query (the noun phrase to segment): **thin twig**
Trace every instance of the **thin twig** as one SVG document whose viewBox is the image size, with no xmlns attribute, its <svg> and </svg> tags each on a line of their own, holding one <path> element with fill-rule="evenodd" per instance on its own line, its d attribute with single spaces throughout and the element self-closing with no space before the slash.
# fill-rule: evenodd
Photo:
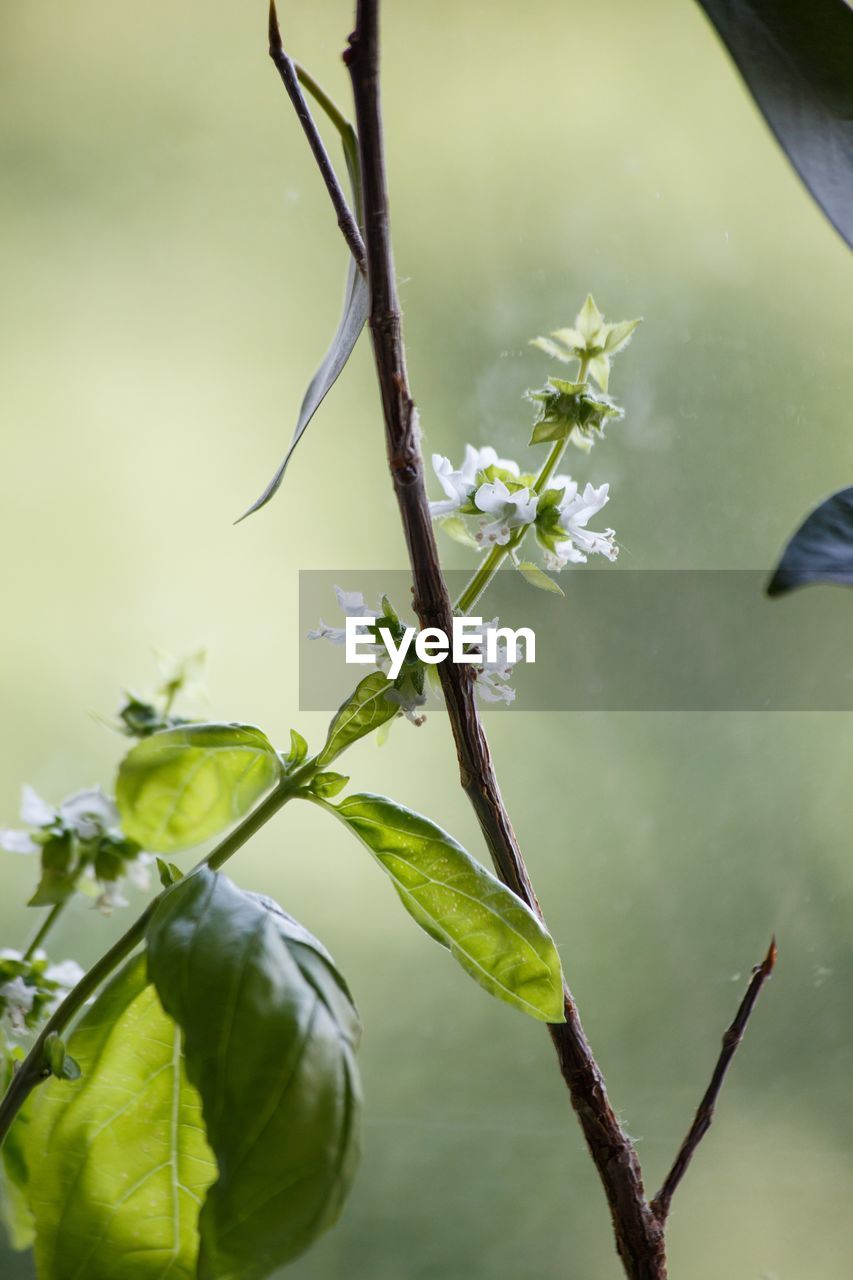
<svg viewBox="0 0 853 1280">
<path fill-rule="evenodd" d="M 405 532 L 414 581 L 414 606 L 422 626 L 451 630 L 452 606 L 440 566 L 425 487 L 416 408 L 409 388 L 390 233 L 379 85 L 379 0 L 358 0 L 357 25 L 344 56 L 353 82 L 364 194 L 364 222 L 371 304 L 370 325 L 385 422 L 387 455 Z M 588 1043 L 570 991 L 565 989 L 565 1023 L 549 1027 L 560 1067 L 609 1201 L 619 1255 L 630 1280 L 666 1280 L 663 1231 L 646 1200 L 637 1155 L 608 1101 L 604 1081 Z M 502 798 L 475 700 L 471 669 L 445 662 L 438 667 L 457 750 L 462 784 L 473 806 L 499 875 L 541 918 L 541 912 Z"/>
<path fill-rule="evenodd" d="M 338 224 L 362 275 L 366 269 L 365 246 L 357 222 L 338 179 L 301 87 L 296 66 L 283 47 L 274 0 L 270 0 L 269 21 L 269 54 L 278 71 L 301 124 L 329 194 L 336 213 Z"/>
<path fill-rule="evenodd" d="M 652 1208 L 659 1222 L 664 1225 L 670 1210 L 672 1199 L 700 1143 L 711 1125 L 717 1100 L 732 1060 L 741 1042 L 761 990 L 773 971 L 777 957 L 777 948 L 774 936 L 763 962 L 754 968 L 752 977 L 734 1020 L 723 1036 L 721 1052 L 714 1069 L 711 1080 L 698 1108 L 692 1125 L 660 1190 L 652 1202 Z"/>
</svg>

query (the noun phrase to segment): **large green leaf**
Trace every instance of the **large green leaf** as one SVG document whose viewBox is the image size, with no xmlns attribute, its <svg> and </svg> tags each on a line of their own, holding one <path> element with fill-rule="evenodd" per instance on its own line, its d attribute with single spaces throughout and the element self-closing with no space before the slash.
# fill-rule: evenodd
<svg viewBox="0 0 853 1280">
<path fill-rule="evenodd" d="M 853 486 L 836 492 L 812 512 L 794 534 L 787 545 L 767 589 L 769 596 L 779 596 L 805 584 L 822 582 L 853 586 Z"/>
<path fill-rule="evenodd" d="M 699 0 L 728 50 L 777 139 L 809 191 L 848 244 L 853 245 L 853 72 L 853 11 L 845 0 Z"/>
<path fill-rule="evenodd" d="M 361 681 L 352 694 L 342 705 L 331 722 L 326 743 L 318 758 L 318 766 L 323 767 L 329 764 L 351 744 L 395 717 L 400 712 L 400 704 L 392 699 L 394 687 L 382 671 L 375 671 Z"/>
<path fill-rule="evenodd" d="M 383 797 L 365 794 L 350 796 L 336 806 L 321 801 L 357 835 L 388 874 L 406 910 L 429 935 L 449 949 L 465 970 L 487 991 L 537 1019 L 554 1023 L 564 1021 L 563 979 L 559 957 L 553 941 L 536 915 L 512 892 L 469 855 L 450 835 L 426 818 Z"/>
<path fill-rule="evenodd" d="M 194 846 L 225 829 L 245 815 L 257 800 L 277 782 L 282 768 L 275 749 L 259 729 L 241 724 L 194 724 L 160 732 L 140 741 L 121 762 L 116 788 L 116 799 L 125 833 L 151 852 L 172 853 Z"/>
<path fill-rule="evenodd" d="M 205 868 L 180 881 L 165 895 L 148 929 L 149 971 L 164 1006 L 182 1027 L 188 1075 L 201 1094 L 207 1133 L 220 1171 L 200 1214 L 199 1280 L 261 1280 L 302 1252 L 336 1220 L 354 1175 L 358 1154 L 359 1087 L 354 1051 L 359 1032 L 358 1017 L 329 957 L 310 935 L 277 908 L 239 890 L 224 877 Z"/>
<path fill-rule="evenodd" d="M 25 1250 L 32 1246 L 34 1235 L 33 1221 L 27 1197 L 28 1176 L 24 1151 L 27 1127 L 29 1123 L 29 1108 L 25 1107 L 18 1114 L 0 1150 L 0 1220 L 11 1247 L 16 1250 Z M 19 1064 L 19 1058 L 8 1054 L 0 1031 L 0 1098 L 4 1094 L 11 1080 L 14 1067 Z"/>
<path fill-rule="evenodd" d="M 36 1257 L 39 1280 L 194 1280 L 198 1247 L 197 1226 L 200 1205 L 217 1172 L 202 1126 L 200 1099 L 185 1077 L 178 1027 L 162 1010 L 154 988 L 148 984 L 144 955 L 132 959 L 96 1000 L 72 1036 L 68 1047 L 82 1069 L 82 1081 L 72 1084 L 51 1078 L 36 1094 L 26 1141 L 31 1201 L 36 1223 Z"/>
</svg>

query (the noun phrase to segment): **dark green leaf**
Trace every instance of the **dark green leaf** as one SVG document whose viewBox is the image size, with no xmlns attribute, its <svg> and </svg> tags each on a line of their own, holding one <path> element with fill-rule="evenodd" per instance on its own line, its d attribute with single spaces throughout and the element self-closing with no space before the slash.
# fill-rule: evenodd
<svg viewBox="0 0 853 1280">
<path fill-rule="evenodd" d="M 141 846 L 153 852 L 170 853 L 189 848 L 218 833 L 244 816 L 264 793 L 271 789 L 281 775 L 281 764 L 273 746 L 258 728 L 237 724 L 200 724 L 171 729 L 145 738 L 127 754 L 120 767 L 116 787 L 116 799 L 125 832 Z"/>
<path fill-rule="evenodd" d="M 784 594 L 800 586 L 818 582 L 853 585 L 853 487 L 848 487 L 834 494 L 811 513 L 789 541 L 767 589 L 767 594 L 774 597 Z"/>
<path fill-rule="evenodd" d="M 149 927 L 149 971 L 165 1007 L 183 1029 L 188 1075 L 201 1094 L 208 1137 L 218 1163 L 219 1177 L 209 1192 L 200 1216 L 199 1280 L 262 1280 L 303 1251 L 336 1220 L 354 1175 L 358 1152 L 359 1087 L 354 1054 L 360 1024 L 345 987 L 324 950 L 281 910 L 239 890 L 224 877 L 205 868 L 185 878 L 165 895 Z"/>
<path fill-rule="evenodd" d="M 200 1099 L 185 1077 L 178 1027 L 164 1014 L 153 987 L 148 984 L 144 955 L 132 959 L 96 1000 L 68 1042 L 84 1076 L 78 1084 L 51 1078 L 35 1094 L 26 1139 L 26 1159 L 30 1174 L 30 1195 L 36 1223 L 36 1261 L 40 1280 L 193 1280 L 196 1274 L 198 1207 L 217 1172 L 202 1127 Z"/>
<path fill-rule="evenodd" d="M 404 906 L 422 928 L 450 951 L 462 966 L 485 990 L 537 1019 L 554 1023 L 564 1021 L 562 971 L 555 944 L 539 920 L 516 895 L 473 859 L 449 834 L 427 819 L 383 797 L 365 794 L 349 797 L 336 806 L 326 804 L 364 843 L 391 879 Z"/>
<path fill-rule="evenodd" d="M 842 0 L 698 0 L 729 51 L 761 111 L 806 187 L 848 244 L 853 245 L 853 19 L 853 10 Z"/>
<path fill-rule="evenodd" d="M 376 729 L 399 713 L 399 704 L 389 697 L 389 692 L 393 690 L 393 685 L 382 671 L 375 671 L 360 682 L 349 699 L 343 704 L 331 722 L 326 743 L 317 761 L 321 767 L 329 764 L 344 750 L 355 741 Z"/>
</svg>

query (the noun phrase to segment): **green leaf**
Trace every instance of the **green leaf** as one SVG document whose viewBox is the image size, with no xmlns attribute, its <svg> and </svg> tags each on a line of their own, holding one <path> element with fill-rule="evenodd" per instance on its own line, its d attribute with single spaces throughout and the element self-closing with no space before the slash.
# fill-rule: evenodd
<svg viewBox="0 0 853 1280">
<path fill-rule="evenodd" d="M 567 349 L 556 342 L 549 338 L 540 336 L 530 341 L 530 345 L 542 351 L 546 354 L 564 363 L 577 357 L 573 349 Z"/>
<path fill-rule="evenodd" d="M 81 1079 L 81 1070 L 79 1065 L 68 1052 L 64 1043 L 57 1033 L 53 1032 L 46 1039 L 44 1049 L 46 1062 L 50 1070 L 51 1075 L 62 1080 L 75 1081 Z"/>
<path fill-rule="evenodd" d="M 144 955 L 132 959 L 102 992 L 72 1035 L 68 1046 L 83 1071 L 80 1084 L 51 1079 L 34 1094 L 25 1152 L 30 1175 L 30 1197 L 36 1223 L 36 1262 L 40 1280 L 193 1280 L 196 1271 L 198 1209 L 217 1171 L 202 1128 L 200 1099 L 185 1077 L 178 1027 L 167 1017 L 147 979 Z"/>
<path fill-rule="evenodd" d="M 641 322 L 643 318 L 638 318 L 633 320 L 613 323 L 605 326 L 606 336 L 604 347 L 605 352 L 610 355 L 616 354 L 625 348 L 631 340 L 634 332 Z"/>
<path fill-rule="evenodd" d="M 183 878 L 183 872 L 175 864 L 167 862 L 158 856 L 156 859 L 156 863 L 161 884 L 164 888 L 168 888 Z"/>
<path fill-rule="evenodd" d="M 27 1194 L 28 1176 L 24 1148 L 31 1105 L 28 1101 L 17 1115 L 0 1150 L 0 1221 L 12 1250 L 22 1251 L 31 1248 L 34 1238 L 34 1225 Z M 20 1049 L 8 1052 L 0 1034 L 0 1097 L 6 1092 L 14 1070 L 23 1055 Z"/>
<path fill-rule="evenodd" d="M 240 519 L 244 519 L 266 505 L 280 487 L 289 461 L 314 415 L 343 370 L 353 351 L 369 314 L 369 291 L 366 279 L 350 255 L 348 265 L 343 312 L 333 341 L 305 393 L 290 446 L 280 466 L 262 494 Z M 341 118 L 331 102 L 315 83 L 299 68 L 300 79 L 340 132 L 357 221 L 361 222 L 361 182 L 356 134 L 352 126 Z"/>
<path fill-rule="evenodd" d="M 583 334 L 576 328 L 562 328 L 553 332 L 551 336 L 572 349 L 576 355 L 582 352 L 586 349 L 586 340 Z"/>
<path fill-rule="evenodd" d="M 725 45 L 785 153 L 812 196 L 849 245 L 853 246 L 853 12 L 844 0 L 708 0 L 699 1 Z"/>
<path fill-rule="evenodd" d="M 316 762 L 322 767 L 329 764 L 351 744 L 396 716 L 401 708 L 387 695 L 394 687 L 382 671 L 375 671 L 360 682 L 349 699 L 343 703 L 331 722 L 325 745 Z"/>
<path fill-rule="evenodd" d="M 562 972 L 559 957 L 552 939 L 534 913 L 513 893 L 467 853 L 450 835 L 426 818 L 383 797 L 363 793 L 343 800 L 339 805 L 324 805 L 352 830 L 388 874 L 406 910 L 429 935 L 449 949 L 463 968 L 487 991 L 537 1019 L 554 1023 L 564 1021 Z"/>
<path fill-rule="evenodd" d="M 64 831 L 58 835 L 51 835 L 43 845 L 41 855 L 41 875 L 37 888 L 26 905 L 36 907 L 54 905 L 64 902 L 74 893 L 76 876 L 72 871 L 73 857 L 72 838 L 70 832 Z"/>
<path fill-rule="evenodd" d="M 205 868 L 187 877 L 164 896 L 148 928 L 149 971 L 165 1008 L 183 1029 L 188 1077 L 201 1093 L 207 1134 L 220 1170 L 200 1213 L 199 1280 L 261 1280 L 305 1250 L 337 1218 L 354 1175 L 358 1154 L 359 1085 L 354 1056 L 360 1025 L 345 986 L 327 954 L 310 935 L 273 904 L 240 891 L 224 877 Z"/>
<path fill-rule="evenodd" d="M 330 798 L 342 791 L 349 781 L 349 777 L 335 772 L 328 771 L 317 773 L 313 778 L 309 787 L 312 793 L 323 798 Z"/>
<path fill-rule="evenodd" d="M 526 581 L 532 585 L 541 589 L 562 596 L 566 595 L 558 584 L 536 564 L 530 561 L 520 561 L 516 566 Z"/>
<path fill-rule="evenodd" d="M 591 294 L 589 294 L 576 318 L 576 327 L 586 341 L 587 348 L 589 347 L 600 331 L 603 322 L 603 318 Z"/>
<path fill-rule="evenodd" d="M 589 364 L 589 372 L 603 392 L 607 392 L 609 384 L 610 364 L 609 356 L 606 354 L 600 354 L 591 358 Z"/>
<path fill-rule="evenodd" d="M 437 522 L 440 526 L 454 541 L 470 549 L 481 550 L 481 545 L 471 533 L 462 518 L 457 515 L 446 515 L 438 518 Z"/>
<path fill-rule="evenodd" d="M 574 425 L 569 419 L 551 421 L 545 420 L 535 423 L 528 443 L 531 445 L 564 439 L 574 430 Z"/>
<path fill-rule="evenodd" d="M 187 849 L 218 833 L 244 816 L 261 796 L 273 787 L 282 773 L 279 758 L 266 736 L 257 728 L 238 724 L 196 724 L 160 732 L 143 740 L 131 750 L 121 763 L 116 786 L 116 799 L 124 831 L 142 847 L 154 852 L 171 853 Z"/>
<path fill-rule="evenodd" d="M 295 729 L 291 729 L 291 748 L 286 761 L 289 770 L 291 770 L 297 767 L 307 758 L 308 746 L 306 739 Z"/>
<path fill-rule="evenodd" d="M 789 541 L 767 589 L 767 594 L 773 597 L 785 594 L 796 588 L 813 583 L 830 583 L 853 587 L 853 486 L 837 492 L 815 509 L 802 524 Z"/>
</svg>

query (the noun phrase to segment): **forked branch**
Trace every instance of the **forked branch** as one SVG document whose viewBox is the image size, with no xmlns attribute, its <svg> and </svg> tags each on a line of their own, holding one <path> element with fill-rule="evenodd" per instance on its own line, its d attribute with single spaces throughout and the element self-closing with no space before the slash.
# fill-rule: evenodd
<svg viewBox="0 0 853 1280">
<path fill-rule="evenodd" d="M 652 1208 L 661 1224 L 665 1224 L 674 1194 L 703 1138 L 711 1126 L 716 1104 L 729 1067 L 740 1044 L 762 988 L 774 969 L 777 957 L 777 948 L 774 936 L 764 960 L 753 971 L 752 977 L 734 1020 L 723 1036 L 722 1049 L 714 1069 L 710 1083 L 699 1105 L 692 1125 L 660 1190 L 652 1202 Z"/>
</svg>

